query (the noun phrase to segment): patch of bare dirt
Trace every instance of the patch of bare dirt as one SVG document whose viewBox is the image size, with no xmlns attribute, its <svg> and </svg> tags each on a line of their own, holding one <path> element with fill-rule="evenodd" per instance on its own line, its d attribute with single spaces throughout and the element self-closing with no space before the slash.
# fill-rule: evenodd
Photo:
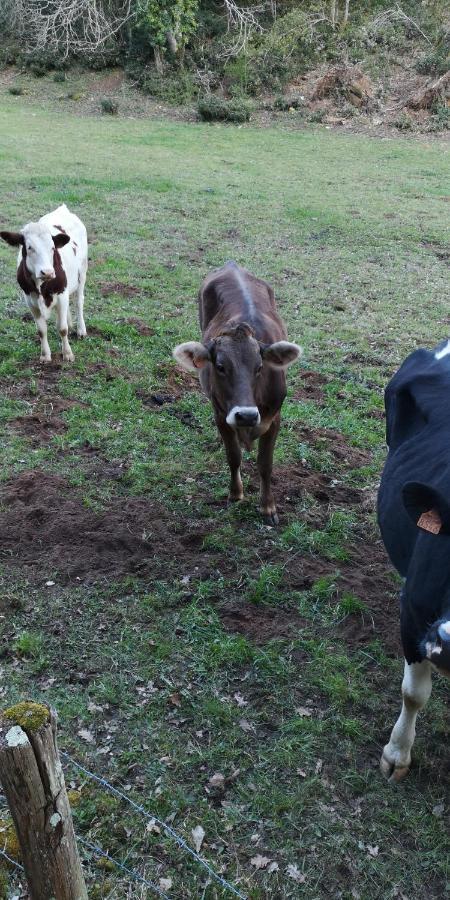
<svg viewBox="0 0 450 900">
<path fill-rule="evenodd" d="M 18 416 L 9 423 L 11 428 L 21 435 L 27 437 L 33 445 L 38 445 L 50 441 L 55 435 L 64 433 L 67 429 L 67 425 L 61 419 L 54 415 L 50 417 L 37 414 L 22 416 Z"/>
<path fill-rule="evenodd" d="M 131 297 L 141 293 L 140 289 L 138 287 L 120 282 L 104 282 L 100 284 L 100 291 L 103 296 L 108 296 L 112 294 L 119 294 L 125 297 Z"/>
<path fill-rule="evenodd" d="M 185 394 L 194 391 L 201 393 L 201 390 L 198 377 L 169 363 L 163 362 L 157 368 L 157 373 L 158 377 L 164 385 L 163 391 L 171 395 L 176 399 L 180 399 Z"/>
<path fill-rule="evenodd" d="M 371 456 L 368 452 L 350 445 L 344 435 L 337 431 L 318 427 L 314 428 L 304 425 L 300 425 L 297 430 L 302 440 L 318 449 L 325 449 L 333 455 L 337 461 L 347 468 L 357 468 L 368 464 L 371 460 Z"/>
<path fill-rule="evenodd" d="M 62 582 L 77 579 L 93 581 L 102 577 L 115 578 L 129 573 L 148 578 L 167 576 L 168 566 L 177 560 L 177 574 L 189 573 L 197 578 L 208 577 L 214 570 L 214 554 L 203 552 L 204 522 L 198 542 L 191 537 L 198 529 L 193 525 L 179 534 L 179 520 L 160 505 L 144 497 L 118 498 L 103 512 L 97 512 L 86 506 L 75 490 L 64 479 L 33 469 L 2 485 L 0 489 L 0 558 L 7 567 L 19 567 L 30 580 L 41 582 L 50 576 L 57 576 Z"/>
<path fill-rule="evenodd" d="M 232 633 L 238 633 L 257 644 L 263 644 L 272 639 L 297 639 L 301 628 L 305 626 L 305 621 L 292 610 L 288 611 L 281 608 L 257 605 L 246 602 L 238 602 L 234 601 L 217 607 L 217 611 L 225 628 Z"/>
<path fill-rule="evenodd" d="M 125 80 L 125 74 L 123 70 L 117 70 L 99 78 L 92 78 L 89 84 L 89 89 L 92 93 L 103 94 L 107 94 L 114 93 L 120 90 Z"/>
<path fill-rule="evenodd" d="M 323 387 L 329 380 L 326 376 L 314 371 L 304 370 L 301 374 L 301 385 L 295 389 L 293 400 L 311 400 L 319 403 L 323 403 L 325 398 L 324 395 Z"/>
<path fill-rule="evenodd" d="M 139 335 L 146 336 L 153 336 L 155 333 L 154 329 L 152 328 L 146 323 L 143 320 L 136 317 L 130 317 L 124 320 L 126 324 L 132 325 L 136 330 Z"/>
<path fill-rule="evenodd" d="M 274 468 L 273 481 L 275 494 L 281 510 L 286 502 L 293 502 L 307 494 L 324 504 L 340 504 L 349 505 L 361 503 L 363 495 L 361 490 L 345 485 L 339 480 L 328 475 L 307 467 L 299 463 L 287 466 Z"/>
</svg>

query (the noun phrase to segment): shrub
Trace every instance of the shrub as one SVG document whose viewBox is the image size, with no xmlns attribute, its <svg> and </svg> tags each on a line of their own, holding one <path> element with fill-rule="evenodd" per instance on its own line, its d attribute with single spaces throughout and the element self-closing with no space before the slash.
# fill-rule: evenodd
<svg viewBox="0 0 450 900">
<path fill-rule="evenodd" d="M 229 101 L 214 95 L 210 95 L 201 99 L 198 104 L 198 112 L 201 119 L 205 121 L 225 121 L 237 123 L 245 122 L 249 120 L 251 112 L 251 106 L 248 101 L 242 98 L 234 98 Z"/>
<path fill-rule="evenodd" d="M 8 90 L 11 95 L 15 96 L 19 96 L 23 94 L 23 88 L 19 86 L 11 86 Z"/>
<path fill-rule="evenodd" d="M 323 122 L 326 114 L 325 110 L 321 108 L 318 108 L 311 113 L 309 117 L 309 121 L 314 124 Z"/>
<path fill-rule="evenodd" d="M 54 75 L 53 80 L 54 82 L 59 83 L 65 82 L 66 78 L 66 75 L 64 71 L 56 71 Z"/>
<path fill-rule="evenodd" d="M 119 110 L 118 102 L 110 98 L 102 98 L 101 101 L 101 109 L 103 114 L 112 115 L 117 115 Z"/>
<path fill-rule="evenodd" d="M 421 74 L 438 77 L 444 74 L 450 67 L 450 59 L 448 50 L 444 45 L 433 50 L 420 58 L 416 63 L 415 67 L 417 72 Z"/>
<path fill-rule="evenodd" d="M 399 117 L 391 123 L 393 126 L 400 130 L 412 130 L 414 123 L 411 117 L 406 113 L 404 112 L 399 115 Z"/>
<path fill-rule="evenodd" d="M 281 111 L 287 111 L 291 109 L 299 109 L 305 106 L 305 101 L 303 97 L 299 95 L 294 95 L 290 97 L 282 95 L 276 97 L 273 104 L 273 109 Z"/>
<path fill-rule="evenodd" d="M 186 104 L 191 102 L 196 98 L 198 91 L 198 87 L 192 74 L 186 71 L 176 72 L 166 71 L 164 75 L 159 74 L 156 70 L 145 70 L 143 74 L 139 77 L 141 89 L 146 93 L 169 104 L 178 105 Z"/>
<path fill-rule="evenodd" d="M 432 109 L 432 113 L 424 129 L 429 132 L 438 132 L 450 129 L 450 108 L 442 103 L 436 103 Z"/>
</svg>

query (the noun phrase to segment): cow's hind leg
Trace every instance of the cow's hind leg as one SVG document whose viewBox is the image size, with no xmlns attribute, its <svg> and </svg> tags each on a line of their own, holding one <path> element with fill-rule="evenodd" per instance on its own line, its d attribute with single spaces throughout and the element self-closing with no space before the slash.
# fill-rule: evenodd
<svg viewBox="0 0 450 900">
<path fill-rule="evenodd" d="M 418 712 L 426 705 L 431 693 L 431 664 L 426 660 L 419 663 L 408 664 L 406 660 L 402 685 L 403 704 L 400 715 L 393 728 L 389 742 L 384 748 L 380 764 L 381 770 L 386 777 L 392 782 L 397 782 L 403 779 L 408 773 L 411 761 L 411 751 L 415 737 L 415 725 Z"/>
<path fill-rule="evenodd" d="M 224 444 L 231 477 L 230 483 L 229 498 L 229 502 L 236 502 L 242 500 L 244 495 L 240 471 L 242 456 L 241 448 L 236 433 L 225 422 L 217 422 L 217 426 L 222 438 Z"/>
<path fill-rule="evenodd" d="M 276 440 L 280 426 L 280 414 L 278 413 L 274 418 L 269 429 L 260 437 L 259 442 L 257 464 L 260 476 L 261 483 L 260 490 L 260 505 L 262 514 L 266 523 L 270 525 L 277 525 L 279 520 L 277 515 L 276 506 L 272 490 L 271 480 L 273 464 L 273 456 Z"/>
<path fill-rule="evenodd" d="M 62 343 L 62 352 L 63 360 L 69 362 L 74 362 L 74 357 L 68 338 L 68 330 L 69 326 L 68 322 L 69 304 L 69 293 L 66 291 L 58 296 L 57 305 L 57 321 Z"/>
<path fill-rule="evenodd" d="M 84 317 L 84 289 L 86 278 L 86 268 L 84 267 L 79 271 L 77 294 L 77 334 L 79 338 L 85 337 L 87 333 Z"/>
</svg>

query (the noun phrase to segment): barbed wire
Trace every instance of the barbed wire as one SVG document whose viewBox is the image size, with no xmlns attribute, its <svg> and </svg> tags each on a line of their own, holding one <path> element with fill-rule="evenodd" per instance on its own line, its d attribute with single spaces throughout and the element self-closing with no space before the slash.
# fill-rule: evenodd
<svg viewBox="0 0 450 900">
<path fill-rule="evenodd" d="M 70 755 L 63 751 L 60 751 L 60 756 L 67 760 L 70 764 L 83 773 L 88 777 L 104 787 L 108 792 L 122 800 L 126 801 L 133 809 L 149 820 L 157 824 L 168 834 L 172 837 L 174 841 L 202 866 L 209 874 L 209 875 L 223 887 L 242 900 L 247 900 L 247 897 L 220 875 L 195 851 L 191 848 L 184 838 L 166 823 L 148 812 L 142 805 L 138 804 L 123 792 L 116 788 L 101 776 L 95 774 L 74 760 Z"/>
<path fill-rule="evenodd" d="M 5 851 L 0 849 L 0 855 L 4 858 L 17 869 L 21 871 L 24 871 L 24 867 L 16 861 L 10 857 L 8 855 Z"/>
<path fill-rule="evenodd" d="M 78 842 L 88 848 L 98 856 L 106 859 L 114 864 L 115 866 L 124 871 L 135 880 L 153 889 L 158 895 L 166 900 L 170 900 L 167 894 L 154 883 L 148 880 L 130 868 L 119 862 L 99 847 L 82 838 L 78 835 L 76 835 Z"/>
</svg>

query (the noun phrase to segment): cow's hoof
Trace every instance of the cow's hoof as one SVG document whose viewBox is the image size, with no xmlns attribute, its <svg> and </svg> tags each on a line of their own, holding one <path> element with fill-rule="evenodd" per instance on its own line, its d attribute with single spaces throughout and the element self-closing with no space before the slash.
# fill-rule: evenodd
<svg viewBox="0 0 450 900">
<path fill-rule="evenodd" d="M 77 337 L 78 339 L 82 339 L 86 337 L 87 336 L 87 332 L 86 329 L 82 331 L 77 331 Z"/>
<path fill-rule="evenodd" d="M 64 362 L 73 363 L 75 359 L 74 354 L 72 353 L 65 353 L 67 354 L 63 354 L 63 360 Z"/>
<path fill-rule="evenodd" d="M 399 766 L 389 759 L 385 753 L 383 752 L 380 762 L 380 769 L 385 778 L 392 784 L 396 784 L 402 781 L 409 773 L 409 766 Z"/>
<path fill-rule="evenodd" d="M 275 510 L 270 512 L 262 512 L 264 524 L 271 526 L 277 526 L 279 523 L 279 518 L 277 513 Z"/>
<path fill-rule="evenodd" d="M 50 364 L 51 362 L 51 356 L 47 356 L 41 355 L 40 358 L 40 363 L 45 364 Z"/>
<path fill-rule="evenodd" d="M 228 501 L 227 499 L 228 505 L 236 503 L 243 501 L 244 497 L 244 496 L 243 492 L 241 495 L 228 495 Z"/>
</svg>

